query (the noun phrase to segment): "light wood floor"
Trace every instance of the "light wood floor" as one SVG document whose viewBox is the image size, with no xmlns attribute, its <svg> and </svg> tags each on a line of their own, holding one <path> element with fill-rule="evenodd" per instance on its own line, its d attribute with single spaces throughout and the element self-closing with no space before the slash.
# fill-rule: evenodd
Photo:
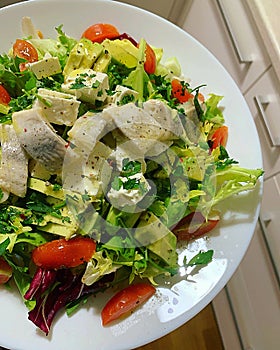
<svg viewBox="0 0 280 350">
<path fill-rule="evenodd" d="M 134 350 L 180 350 L 178 349 L 187 350 L 224 350 L 224 349 L 213 311 L 211 303 L 196 316 L 184 325 L 167 335 L 151 343 Z"/>
</svg>

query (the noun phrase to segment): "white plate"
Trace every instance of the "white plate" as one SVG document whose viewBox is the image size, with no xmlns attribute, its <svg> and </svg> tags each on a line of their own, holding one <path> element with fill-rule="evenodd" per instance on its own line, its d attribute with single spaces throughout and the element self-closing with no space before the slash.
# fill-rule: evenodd
<svg viewBox="0 0 280 350">
<path fill-rule="evenodd" d="M 168 287 L 159 289 L 156 297 L 152 298 L 147 304 L 125 320 L 106 328 L 101 326 L 100 311 L 108 297 L 106 293 L 93 299 L 92 304 L 85 307 L 69 318 L 64 313 L 57 316 L 49 336 L 43 335 L 27 318 L 27 310 L 17 294 L 1 288 L 0 305 L 1 312 L 0 331 L 0 345 L 15 350 L 55 350 L 59 349 L 78 350 L 100 349 L 105 350 L 130 349 L 150 342 L 170 332 L 188 321 L 212 301 L 228 281 L 240 263 L 252 238 L 258 216 L 262 187 L 261 183 L 254 191 L 225 202 L 226 213 L 218 229 L 214 231 L 209 240 L 202 239 L 195 242 L 189 247 L 188 256 L 194 255 L 205 245 L 215 251 L 214 260 L 211 264 L 186 279 L 186 276 L 176 277 Z M 260 145 L 253 120 L 243 97 L 235 83 L 220 63 L 202 45 L 181 29 L 159 17 L 128 5 L 107 1 L 80 0 L 54 1 L 41 0 L 12 5 L 0 10 L 0 21 L 2 30 L 0 36 L 1 52 L 7 51 L 17 37 L 21 37 L 21 18 L 28 15 L 45 36 L 56 37 L 55 27 L 63 23 L 63 29 L 67 34 L 78 38 L 86 27 L 96 22 L 105 22 L 114 24 L 121 32 L 126 32 L 138 40 L 143 37 L 150 43 L 165 50 L 165 57 L 176 56 L 181 63 L 183 72 L 191 78 L 192 86 L 207 83 L 204 93 L 212 92 L 225 96 L 222 103 L 225 107 L 226 123 L 229 127 L 228 149 L 231 157 L 239 160 L 241 166 L 252 168 L 262 168 L 262 163 Z"/>
</svg>

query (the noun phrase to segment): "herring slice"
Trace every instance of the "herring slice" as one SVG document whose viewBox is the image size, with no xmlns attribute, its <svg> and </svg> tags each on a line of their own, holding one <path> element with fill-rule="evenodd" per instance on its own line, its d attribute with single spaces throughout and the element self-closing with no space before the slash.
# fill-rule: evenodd
<svg viewBox="0 0 280 350">
<path fill-rule="evenodd" d="M 30 17 L 26 16 L 25 15 L 22 19 L 22 24 L 21 22 L 22 30 L 23 37 L 37 39 L 39 39 L 38 31 L 35 28 Z"/>
<path fill-rule="evenodd" d="M 173 134 L 173 138 L 186 138 L 185 131 L 181 121 L 176 110 L 172 109 L 164 102 L 158 99 L 151 99 L 143 103 L 143 110 L 147 113 L 153 118 L 166 130 Z"/>
<path fill-rule="evenodd" d="M 87 193 L 90 195 L 97 196 L 101 189 L 102 180 L 105 180 L 104 170 L 107 166 L 105 161 L 111 152 L 111 149 L 99 141 L 106 133 L 106 129 L 107 123 L 101 113 L 95 114 L 89 112 L 78 119 L 68 133 L 70 146 L 67 150 L 63 166 L 62 178 L 64 189 L 80 193 L 82 194 Z M 102 174 L 103 179 L 100 178 Z"/>
<path fill-rule="evenodd" d="M 32 109 L 15 112 L 12 117 L 14 129 L 22 146 L 31 157 L 40 163 L 52 173 L 60 173 L 62 169 L 65 153 L 68 145 L 65 140 L 58 135 L 48 121 L 44 117 L 40 108 L 32 108 Z"/>
<path fill-rule="evenodd" d="M 22 147 L 19 141 L 14 129 L 12 125 L 4 124 L 0 124 L 1 144 L 2 153 L 0 173 L 0 186 L 4 192 L 11 193 L 23 198 L 26 194 L 27 187 L 28 169 L 28 157 L 25 151 Z"/>
</svg>

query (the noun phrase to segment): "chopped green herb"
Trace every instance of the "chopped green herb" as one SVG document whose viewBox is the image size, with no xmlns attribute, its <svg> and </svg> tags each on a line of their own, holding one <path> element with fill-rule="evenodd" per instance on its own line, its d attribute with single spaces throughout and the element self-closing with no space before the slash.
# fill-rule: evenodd
<svg viewBox="0 0 280 350">
<path fill-rule="evenodd" d="M 212 261 L 212 259 L 214 252 L 213 250 L 209 250 L 205 252 L 201 251 L 190 260 L 187 264 L 187 266 L 205 265 L 206 265 Z"/>
</svg>

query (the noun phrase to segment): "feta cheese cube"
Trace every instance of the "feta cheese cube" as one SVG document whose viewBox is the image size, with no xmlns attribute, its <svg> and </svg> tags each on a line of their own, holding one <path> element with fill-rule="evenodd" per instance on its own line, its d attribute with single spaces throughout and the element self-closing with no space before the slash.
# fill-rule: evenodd
<svg viewBox="0 0 280 350">
<path fill-rule="evenodd" d="M 49 122 L 54 124 L 72 126 L 77 118 L 79 109 L 80 101 L 78 101 L 74 95 L 68 94 L 50 90 L 42 88 L 38 89 L 38 97 L 35 102 L 33 106 L 41 108 L 43 114 Z"/>
<path fill-rule="evenodd" d="M 34 73 L 37 78 L 38 79 L 42 79 L 42 78 L 51 76 L 55 74 L 61 73 L 62 71 L 59 60 L 57 57 L 45 57 L 45 58 L 36 62 L 26 64 L 28 68 Z"/>
<path fill-rule="evenodd" d="M 135 102 L 139 94 L 137 91 L 136 91 L 120 85 L 117 85 L 115 89 L 115 93 L 112 97 L 111 103 L 117 104 L 118 105 L 122 105 L 131 102 Z"/>
<path fill-rule="evenodd" d="M 91 69 L 78 69 L 80 70 L 73 71 L 70 75 L 66 77 L 65 83 L 61 86 L 63 91 L 74 95 L 82 101 L 91 103 L 95 103 L 95 101 L 100 101 L 104 102 L 107 97 L 107 91 L 105 91 L 109 89 L 109 83 L 107 74 L 95 71 Z"/>
</svg>

